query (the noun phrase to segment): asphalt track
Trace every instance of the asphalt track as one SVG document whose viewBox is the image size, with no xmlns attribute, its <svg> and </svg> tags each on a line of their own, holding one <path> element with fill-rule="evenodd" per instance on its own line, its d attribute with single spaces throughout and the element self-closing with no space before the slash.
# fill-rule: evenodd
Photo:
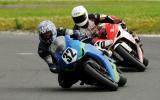
<svg viewBox="0 0 160 100">
<path fill-rule="evenodd" d="M 159 54 L 160 46 L 160 38 L 156 37 L 142 37 L 142 41 L 144 45 L 145 55 L 149 58 L 150 62 L 148 69 L 144 72 L 125 72 L 124 75 L 128 78 L 128 82 L 126 86 L 118 89 L 118 91 L 112 92 L 94 87 L 88 86 L 81 86 L 78 84 L 74 85 L 71 89 L 67 90 L 61 89 L 57 82 L 57 75 L 53 74 L 48 70 L 47 66 L 43 60 L 38 57 L 37 53 L 38 37 L 35 35 L 18 35 L 4 34 L 0 34 L 0 100 L 159 100 L 160 96 L 160 52 Z"/>
</svg>

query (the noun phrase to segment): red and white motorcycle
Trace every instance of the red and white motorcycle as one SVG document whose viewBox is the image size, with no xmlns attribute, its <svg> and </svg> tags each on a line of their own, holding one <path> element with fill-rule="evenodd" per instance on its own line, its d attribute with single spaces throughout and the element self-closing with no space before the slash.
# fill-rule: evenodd
<svg viewBox="0 0 160 100">
<path fill-rule="evenodd" d="M 93 38 L 93 42 L 95 46 L 99 46 L 101 48 L 105 48 L 103 47 L 107 44 L 106 43 L 111 43 L 109 44 L 108 45 L 106 49 L 112 50 L 112 56 L 120 65 L 128 67 L 131 66 L 135 68 L 139 71 L 145 71 L 146 67 L 147 66 L 149 61 L 144 56 L 143 48 L 142 47 L 139 43 L 140 39 L 138 37 L 136 38 L 131 34 L 125 30 L 124 30 L 120 24 L 116 24 L 105 23 L 98 25 L 100 26 L 98 30 L 98 34 L 102 34 L 101 35 L 105 33 L 105 36 L 103 37 L 97 37 Z M 106 41 L 107 39 L 107 42 Z"/>
</svg>

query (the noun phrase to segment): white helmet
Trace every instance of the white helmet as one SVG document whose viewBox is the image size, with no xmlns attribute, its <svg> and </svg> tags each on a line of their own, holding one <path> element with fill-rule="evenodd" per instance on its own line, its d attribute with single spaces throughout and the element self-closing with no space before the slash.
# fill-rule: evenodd
<svg viewBox="0 0 160 100">
<path fill-rule="evenodd" d="M 81 27 L 87 24 L 88 20 L 88 13 L 86 9 L 85 10 L 84 6 L 77 6 L 73 8 L 72 11 L 72 17 L 74 21 L 74 22 L 76 25 Z"/>
<path fill-rule="evenodd" d="M 55 26 L 54 23 L 53 24 L 50 20 L 46 20 L 41 22 L 40 23 L 38 26 L 39 37 L 41 41 L 48 43 L 49 43 L 55 40 L 57 36 L 57 31 Z"/>
</svg>

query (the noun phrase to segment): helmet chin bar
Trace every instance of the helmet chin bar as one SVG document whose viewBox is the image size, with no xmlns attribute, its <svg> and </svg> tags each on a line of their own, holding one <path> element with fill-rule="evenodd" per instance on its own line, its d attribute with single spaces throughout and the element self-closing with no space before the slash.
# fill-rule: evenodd
<svg viewBox="0 0 160 100">
<path fill-rule="evenodd" d="M 52 32 L 50 34 L 48 34 L 48 36 L 46 34 L 48 33 L 44 33 L 40 35 L 40 40 L 46 43 L 50 43 L 52 41 L 52 36 L 53 36 Z M 46 35 L 46 36 L 45 36 Z"/>
<path fill-rule="evenodd" d="M 76 23 L 77 26 L 81 27 L 87 24 L 88 20 L 88 18 L 86 18 L 83 22 L 79 23 Z"/>
<path fill-rule="evenodd" d="M 80 27 L 82 28 L 87 28 L 89 24 L 88 20 L 87 23 L 83 26 Z"/>
</svg>

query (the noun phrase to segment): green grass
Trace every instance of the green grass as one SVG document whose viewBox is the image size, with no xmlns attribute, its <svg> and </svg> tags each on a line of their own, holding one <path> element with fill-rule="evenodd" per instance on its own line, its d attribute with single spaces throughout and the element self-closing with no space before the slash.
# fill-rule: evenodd
<svg viewBox="0 0 160 100">
<path fill-rule="evenodd" d="M 100 13 L 110 15 L 114 15 L 124 20 L 127 24 L 130 30 L 137 31 L 135 32 L 142 33 L 156 33 L 160 32 L 160 3 L 159 1 L 149 1 L 145 0 L 141 1 L 122 0 L 114 1 L 85 1 L 86 0 L 78 1 L 66 1 L 68 0 L 60 1 L 52 1 L 50 2 L 46 0 L 47 1 L 41 1 L 43 0 L 38 1 L 30 0 L 6 0 L 4 1 L 0 0 L 0 5 L 42 5 L 38 8 L 30 7 L 18 8 L 20 7 L 14 8 L 1 8 L 0 11 L 0 30 L 14 30 L 18 29 L 25 30 L 35 30 L 39 22 L 46 19 L 49 19 L 55 22 L 57 26 L 61 26 L 71 28 L 73 27 L 73 22 L 70 15 L 71 15 L 71 11 L 74 6 L 82 4 L 88 9 L 89 13 Z M 53 6 L 48 6 L 46 5 L 50 4 Z"/>
</svg>

